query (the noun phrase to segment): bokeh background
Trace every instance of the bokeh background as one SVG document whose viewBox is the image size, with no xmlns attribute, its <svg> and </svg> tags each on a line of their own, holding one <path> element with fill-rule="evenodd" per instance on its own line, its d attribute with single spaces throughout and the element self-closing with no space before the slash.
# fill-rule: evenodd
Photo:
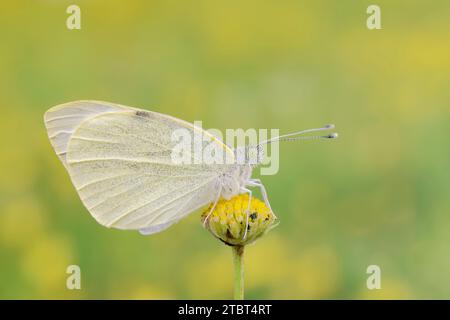
<svg viewBox="0 0 450 320">
<path fill-rule="evenodd" d="M 289 143 L 281 145 L 280 172 L 276 175 L 262 177 L 281 224 L 249 249 L 246 256 L 246 297 L 256 299 L 285 299 L 450 298 L 450 172 L 449 123 L 450 88 L 450 4 L 448 0 L 375 1 L 382 9 L 382 30 L 368 31 L 366 8 L 374 1 L 288 0 L 200 1 L 38 0 L 3 1 L 0 13 L 0 142 L 0 298 L 113 299 L 232 298 L 232 266 L 230 250 L 201 228 L 199 212 L 158 235 L 144 237 L 136 232 L 107 229 L 97 224 L 80 202 L 68 176 L 49 143 L 43 123 L 43 113 L 53 105 L 79 99 L 104 100 L 166 113 L 189 121 L 202 120 L 206 128 L 280 128 L 282 133 L 335 122 L 341 138 L 336 141 Z M 66 290 L 66 267 L 72 263 L 81 266 L 82 290 Z M 378 264 L 382 271 L 382 290 L 366 289 L 366 266 Z M 66 7 L 74 3 L 81 7 L 82 30 L 66 29 Z"/>
</svg>

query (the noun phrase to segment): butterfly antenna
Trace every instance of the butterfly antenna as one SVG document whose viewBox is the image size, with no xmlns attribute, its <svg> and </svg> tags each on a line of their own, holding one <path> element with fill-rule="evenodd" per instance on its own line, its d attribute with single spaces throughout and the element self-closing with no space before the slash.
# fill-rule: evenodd
<svg viewBox="0 0 450 320">
<path fill-rule="evenodd" d="M 336 127 L 332 124 L 328 124 L 323 127 L 319 128 L 309 129 L 296 132 L 275 137 L 271 139 L 261 142 L 258 146 L 265 144 L 269 144 L 273 142 L 286 141 L 304 140 L 325 139 L 335 139 L 339 136 L 338 135 L 337 133 L 327 134 L 329 135 L 306 136 L 299 136 L 301 135 L 313 132 L 332 130 Z"/>
</svg>

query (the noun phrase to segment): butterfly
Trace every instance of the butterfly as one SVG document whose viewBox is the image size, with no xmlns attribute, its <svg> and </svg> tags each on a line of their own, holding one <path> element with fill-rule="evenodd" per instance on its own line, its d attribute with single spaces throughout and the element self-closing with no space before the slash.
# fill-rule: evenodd
<svg viewBox="0 0 450 320">
<path fill-rule="evenodd" d="M 44 120 L 50 141 L 56 153 L 67 170 L 83 204 L 98 223 L 104 226 L 118 229 L 137 230 L 146 235 L 156 233 L 164 230 L 196 210 L 211 204 L 211 213 L 220 198 L 229 199 L 238 194 L 249 193 L 249 207 L 252 194 L 250 187 L 258 187 L 266 204 L 270 208 L 267 192 L 260 179 L 252 179 L 252 171 L 263 159 L 263 145 L 279 141 L 314 138 L 337 138 L 337 133 L 323 136 L 296 137 L 301 134 L 332 129 L 334 125 L 327 125 L 322 128 L 305 130 L 273 138 L 256 145 L 251 145 L 234 149 L 227 145 L 210 133 L 188 122 L 164 114 L 107 102 L 86 100 L 70 102 L 53 107 L 45 113 Z M 213 148 L 215 152 L 226 154 L 232 161 L 225 163 L 198 163 L 195 153 L 183 155 L 193 160 L 189 163 L 174 163 L 172 156 L 176 143 L 172 137 L 175 130 L 183 130 L 189 132 L 194 139 L 199 138 Z M 248 161 L 250 153 L 256 154 L 256 161 Z"/>
</svg>

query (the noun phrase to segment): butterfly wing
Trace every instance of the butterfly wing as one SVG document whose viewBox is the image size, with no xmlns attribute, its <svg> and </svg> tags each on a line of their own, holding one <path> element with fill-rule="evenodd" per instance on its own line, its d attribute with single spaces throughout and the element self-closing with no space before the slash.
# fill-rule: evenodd
<svg viewBox="0 0 450 320">
<path fill-rule="evenodd" d="M 172 161 L 171 154 L 176 142 L 172 138 L 172 131 L 180 129 L 187 130 L 193 137 L 201 135 L 203 140 L 209 140 L 217 150 L 233 153 L 231 149 L 210 134 L 184 121 L 158 113 L 106 103 L 89 101 L 70 103 L 50 110 L 49 121 L 52 125 L 48 131 L 53 145 L 66 167 L 83 203 L 95 219 L 102 225 L 122 229 L 138 229 L 147 234 L 162 231 L 188 214 L 212 202 L 219 191 L 217 181 L 220 165 L 193 164 L 197 154 L 189 153 L 191 164 L 177 164 Z M 55 125 L 60 122 L 59 128 Z"/>
<path fill-rule="evenodd" d="M 66 158 L 68 143 L 74 131 L 80 124 L 82 122 L 87 119 L 103 113 L 128 110 L 131 108 L 124 106 L 107 102 L 87 101 L 77 101 L 59 105 L 52 108 L 47 111 L 44 116 L 44 122 L 46 126 L 51 143 L 62 162 L 66 167 Z"/>
</svg>

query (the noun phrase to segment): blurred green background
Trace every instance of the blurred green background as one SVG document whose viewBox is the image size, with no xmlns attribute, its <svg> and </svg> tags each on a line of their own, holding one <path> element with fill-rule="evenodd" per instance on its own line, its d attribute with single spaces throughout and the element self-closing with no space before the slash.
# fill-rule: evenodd
<svg viewBox="0 0 450 320">
<path fill-rule="evenodd" d="M 216 240 L 201 227 L 198 212 L 160 234 L 146 237 L 135 232 L 107 229 L 97 224 L 81 203 L 64 168 L 50 146 L 43 123 L 43 113 L 53 105 L 80 99 L 104 100 L 166 113 L 189 121 L 202 120 L 205 128 L 280 128 L 282 133 L 335 123 L 341 138 L 336 141 L 280 144 L 280 172 L 276 175 L 262 177 L 281 224 L 257 243 L 248 248 L 246 258 L 246 297 L 255 299 L 450 298 L 450 204 L 449 197 L 450 131 L 450 4 L 448 0 L 375 1 L 382 9 L 382 30 L 368 30 L 366 8 L 374 1 L 276 0 L 186 1 L 53 0 L 3 1 L 0 13 L 0 80 L 1 102 L 0 133 L 0 298 L 151 298 L 232 298 L 232 266 L 230 249 Z M 82 290 L 66 290 L 66 267 L 72 263 L 81 266 Z M 66 6 L 75 3 L 81 7 L 82 30 L 66 29 Z M 366 289 L 366 268 L 373 263 L 382 269 L 382 290 Z"/>
</svg>

